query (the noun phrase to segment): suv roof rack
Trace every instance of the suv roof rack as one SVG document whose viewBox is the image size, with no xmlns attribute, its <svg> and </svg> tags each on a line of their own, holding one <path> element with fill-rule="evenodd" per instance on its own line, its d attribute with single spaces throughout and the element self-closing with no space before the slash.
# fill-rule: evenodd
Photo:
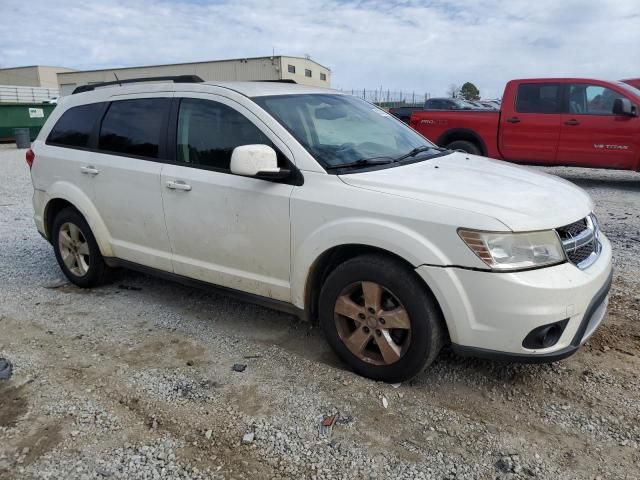
<svg viewBox="0 0 640 480">
<path fill-rule="evenodd" d="M 131 83 L 138 83 L 158 81 L 171 81 L 174 83 L 199 83 L 204 81 L 202 78 L 196 75 L 179 75 L 175 76 L 169 76 L 147 77 L 120 80 L 84 85 L 78 86 L 73 90 L 72 94 L 75 94 L 90 91 L 101 87 L 113 85 L 119 85 Z"/>
<path fill-rule="evenodd" d="M 265 82 L 276 83 L 280 83 L 297 84 L 297 82 L 293 79 L 278 79 L 276 80 L 250 80 L 253 82 Z"/>
</svg>

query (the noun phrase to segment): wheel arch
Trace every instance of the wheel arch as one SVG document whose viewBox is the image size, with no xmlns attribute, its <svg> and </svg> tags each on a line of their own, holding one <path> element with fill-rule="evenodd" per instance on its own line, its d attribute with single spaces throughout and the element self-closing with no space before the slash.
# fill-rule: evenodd
<svg viewBox="0 0 640 480">
<path fill-rule="evenodd" d="M 66 183 L 56 184 L 49 189 L 48 194 L 49 198 L 45 205 L 44 209 L 43 220 L 47 239 L 51 242 L 53 222 L 57 214 L 65 208 L 70 207 L 75 208 L 85 219 L 89 225 L 99 247 L 101 254 L 106 257 L 113 256 L 109 234 L 106 226 L 100 215 L 88 196 L 77 187 L 71 184 Z"/>
<path fill-rule="evenodd" d="M 364 244 L 355 243 L 349 244 L 336 245 L 326 250 L 315 259 L 309 270 L 305 284 L 304 293 L 304 310 L 305 320 L 315 323 L 317 322 L 318 306 L 321 288 L 329 274 L 338 266 L 348 260 L 362 255 L 373 254 L 390 258 L 399 262 L 414 270 L 415 266 L 401 256 L 389 250 L 380 247 Z M 427 294 L 431 296 L 437 308 L 442 312 L 442 310 L 436 297 L 431 288 L 423 278 L 416 273 L 416 276 L 424 287 Z M 447 325 L 444 321 L 444 327 L 447 331 Z"/>
<path fill-rule="evenodd" d="M 464 141 L 468 141 L 477 145 L 480 150 L 482 155 L 486 156 L 488 151 L 485 143 L 481 136 L 471 129 L 461 128 L 454 128 L 456 129 L 451 129 L 445 132 L 437 139 L 436 143 L 438 146 L 445 147 L 452 142 L 461 140 Z"/>
</svg>

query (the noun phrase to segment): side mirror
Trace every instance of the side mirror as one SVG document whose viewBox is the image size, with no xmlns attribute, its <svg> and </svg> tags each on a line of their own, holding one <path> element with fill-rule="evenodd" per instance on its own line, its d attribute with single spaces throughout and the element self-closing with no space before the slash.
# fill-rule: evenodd
<svg viewBox="0 0 640 480">
<path fill-rule="evenodd" d="M 612 114 L 619 115 L 636 116 L 636 110 L 629 99 L 625 98 L 615 98 L 613 105 Z"/>
<path fill-rule="evenodd" d="M 251 177 L 267 179 L 283 179 L 289 177 L 291 172 L 288 170 L 278 168 L 277 163 L 277 155 L 274 149 L 268 145 L 256 144 L 245 145 L 234 148 L 231 158 L 230 167 L 233 174 Z"/>
</svg>

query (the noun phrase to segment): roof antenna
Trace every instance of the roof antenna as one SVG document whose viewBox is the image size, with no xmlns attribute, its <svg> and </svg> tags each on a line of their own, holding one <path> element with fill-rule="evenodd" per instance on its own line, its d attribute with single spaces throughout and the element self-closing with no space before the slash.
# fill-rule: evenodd
<svg viewBox="0 0 640 480">
<path fill-rule="evenodd" d="M 122 86 L 122 84 L 117 76 L 115 72 L 113 72 L 114 76 L 118 82 L 119 86 Z"/>
</svg>

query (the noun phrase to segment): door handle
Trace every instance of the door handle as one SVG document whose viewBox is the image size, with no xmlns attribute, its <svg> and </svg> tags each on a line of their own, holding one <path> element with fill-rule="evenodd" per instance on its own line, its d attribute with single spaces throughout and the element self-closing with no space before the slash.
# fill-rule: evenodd
<svg viewBox="0 0 640 480">
<path fill-rule="evenodd" d="M 97 169 L 93 166 L 84 166 L 80 168 L 82 174 L 85 174 L 94 176 L 98 174 L 99 174 L 99 170 Z"/>
<path fill-rule="evenodd" d="M 165 185 L 166 185 L 167 188 L 174 190 L 186 191 L 190 191 L 192 188 L 191 186 L 187 184 L 183 181 L 178 180 L 176 181 L 167 181 Z"/>
<path fill-rule="evenodd" d="M 565 122 L 563 123 L 566 125 L 573 126 L 580 125 L 580 122 L 574 119 L 572 119 Z"/>
<path fill-rule="evenodd" d="M 510 117 L 512 118 L 508 118 L 506 121 L 510 123 L 519 123 L 522 121 L 517 117 Z"/>
</svg>

